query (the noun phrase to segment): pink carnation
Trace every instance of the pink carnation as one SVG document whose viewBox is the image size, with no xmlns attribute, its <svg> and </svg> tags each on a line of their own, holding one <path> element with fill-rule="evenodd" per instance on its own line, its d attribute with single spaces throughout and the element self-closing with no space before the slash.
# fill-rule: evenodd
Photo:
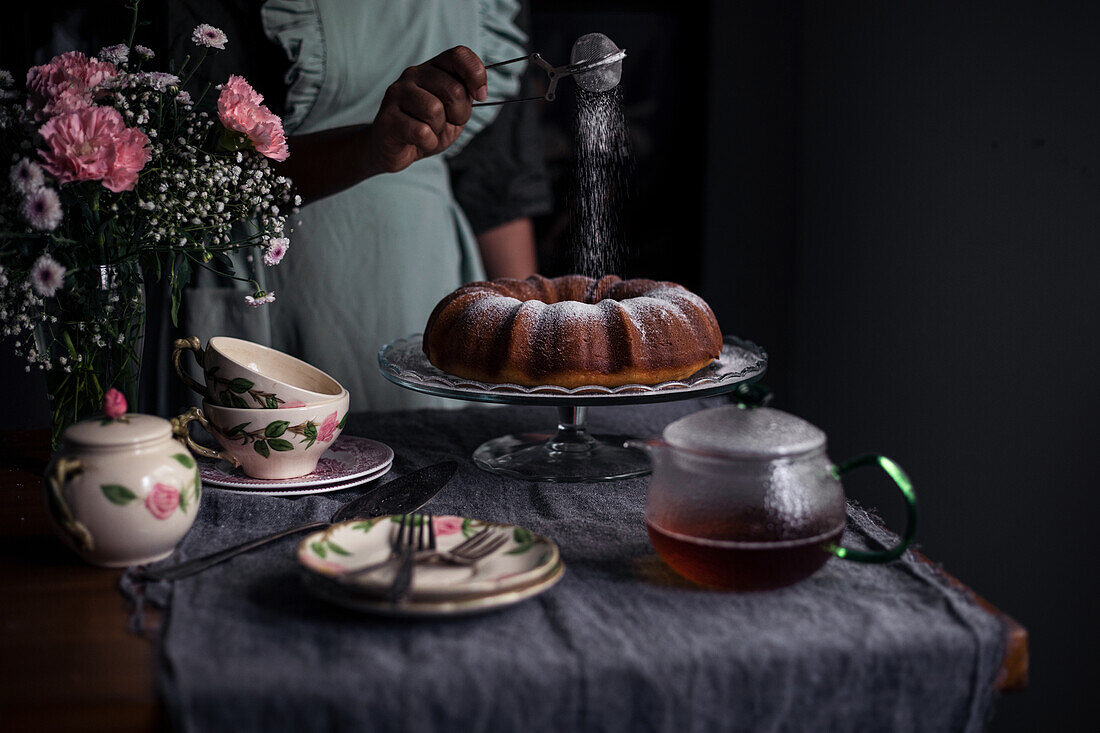
<svg viewBox="0 0 1100 733">
<path fill-rule="evenodd" d="M 87 180 L 101 180 L 106 188 L 115 192 L 127 191 L 133 188 L 139 172 L 151 157 L 148 137 L 137 128 L 127 128 L 119 112 L 111 107 L 88 107 L 77 111 L 54 117 L 44 124 L 39 131 L 49 147 L 49 151 L 40 151 L 44 168 L 59 179 L 59 183 Z"/>
<path fill-rule="evenodd" d="M 146 134 L 136 128 L 126 128 L 114 139 L 115 155 L 109 171 L 103 180 L 103 186 L 116 193 L 133 189 L 139 173 L 151 158 L 149 139 Z"/>
<path fill-rule="evenodd" d="M 233 74 L 222 86 L 217 105 L 220 120 L 228 129 L 245 135 L 260 154 L 277 161 L 283 161 L 289 156 L 289 152 L 281 120 L 262 103 L 263 97 L 252 88 L 244 78 Z"/>
<path fill-rule="evenodd" d="M 88 57 L 79 52 L 73 51 L 54 57 L 49 63 L 30 68 L 27 75 L 28 107 L 34 111 L 35 119 L 40 120 L 56 115 L 68 113 L 88 107 L 92 104 L 93 89 L 100 83 L 117 75 L 117 69 L 113 64 Z"/>
</svg>

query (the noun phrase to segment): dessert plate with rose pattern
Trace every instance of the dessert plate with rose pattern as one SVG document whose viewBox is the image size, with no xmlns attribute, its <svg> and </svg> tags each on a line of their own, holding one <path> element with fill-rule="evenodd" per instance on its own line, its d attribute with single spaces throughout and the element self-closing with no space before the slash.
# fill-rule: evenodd
<svg viewBox="0 0 1100 733">
<path fill-rule="evenodd" d="M 502 546 L 470 567 L 440 563 L 417 563 L 412 578 L 410 595 L 406 606 L 419 605 L 419 612 L 412 615 L 462 613 L 498 607 L 530 596 L 526 591 L 535 587 L 546 589 L 560 577 L 562 566 L 559 549 L 555 543 L 522 527 L 457 516 L 434 516 L 433 520 L 438 549 L 447 551 L 486 528 L 493 528 L 508 538 Z M 396 567 L 391 565 L 344 582 L 341 577 L 350 571 L 387 560 L 400 525 L 401 516 L 386 516 L 372 519 L 342 522 L 308 536 L 299 544 L 297 556 L 309 587 L 333 601 L 365 610 L 383 610 L 383 606 L 394 606 L 383 598 L 393 579 Z"/>
</svg>

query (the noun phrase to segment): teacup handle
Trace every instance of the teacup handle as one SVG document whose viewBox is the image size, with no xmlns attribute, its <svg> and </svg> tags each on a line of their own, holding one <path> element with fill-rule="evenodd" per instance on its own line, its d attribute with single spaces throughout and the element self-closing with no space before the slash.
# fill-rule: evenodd
<svg viewBox="0 0 1100 733">
<path fill-rule="evenodd" d="M 887 457 L 875 454 L 865 454 L 843 462 L 834 468 L 834 474 L 838 479 L 842 475 L 862 466 L 877 465 L 891 477 L 906 499 L 907 520 L 905 531 L 899 543 L 892 548 L 879 551 L 863 551 L 842 547 L 831 543 L 824 548 L 842 559 L 866 563 L 882 563 L 894 560 L 901 556 L 914 540 L 917 524 L 917 500 L 910 479 L 896 463 Z"/>
<path fill-rule="evenodd" d="M 185 385 L 203 397 L 209 396 L 205 385 L 199 383 L 184 371 L 181 364 L 181 358 L 184 351 L 189 350 L 193 352 L 196 362 L 200 367 L 204 367 L 204 359 L 205 355 L 199 338 L 194 336 L 184 339 L 177 339 L 174 343 L 174 347 L 172 355 L 172 364 L 178 376 Z"/>
<path fill-rule="evenodd" d="M 226 451 L 217 451 L 197 443 L 192 439 L 188 425 L 196 420 L 209 433 L 213 434 L 214 430 L 199 407 L 192 407 L 178 417 L 172 418 L 173 434 L 187 446 L 192 452 L 208 458 L 225 460 L 235 467 L 240 467 L 241 464 L 238 459 Z"/>
</svg>

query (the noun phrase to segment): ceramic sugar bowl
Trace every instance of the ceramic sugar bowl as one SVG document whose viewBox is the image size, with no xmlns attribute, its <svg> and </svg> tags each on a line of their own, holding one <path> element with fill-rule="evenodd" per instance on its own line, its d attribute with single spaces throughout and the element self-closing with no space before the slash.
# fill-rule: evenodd
<svg viewBox="0 0 1100 733">
<path fill-rule="evenodd" d="M 47 510 L 60 537 L 86 561 L 96 565 L 114 567 L 148 563 L 168 556 L 191 526 L 198 511 L 201 488 L 197 465 L 188 449 L 174 437 L 170 421 L 150 415 L 124 414 L 117 417 L 92 418 L 72 425 L 64 432 L 64 446 L 51 460 L 44 477 Z"/>
</svg>

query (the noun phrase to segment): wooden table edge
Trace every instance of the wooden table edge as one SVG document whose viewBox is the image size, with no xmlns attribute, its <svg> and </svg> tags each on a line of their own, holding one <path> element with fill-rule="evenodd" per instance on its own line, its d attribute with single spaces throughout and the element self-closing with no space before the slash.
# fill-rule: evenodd
<svg viewBox="0 0 1100 733">
<path fill-rule="evenodd" d="M 1027 629 L 1013 618 L 999 609 L 964 583 L 949 573 L 940 565 L 936 563 L 919 551 L 913 550 L 914 558 L 930 566 L 951 585 L 964 593 L 980 607 L 997 618 L 1002 624 L 1005 634 L 1005 652 L 995 680 L 995 689 L 1000 692 L 1008 692 L 1022 690 L 1027 686 L 1029 667 L 1029 637 Z"/>
</svg>

